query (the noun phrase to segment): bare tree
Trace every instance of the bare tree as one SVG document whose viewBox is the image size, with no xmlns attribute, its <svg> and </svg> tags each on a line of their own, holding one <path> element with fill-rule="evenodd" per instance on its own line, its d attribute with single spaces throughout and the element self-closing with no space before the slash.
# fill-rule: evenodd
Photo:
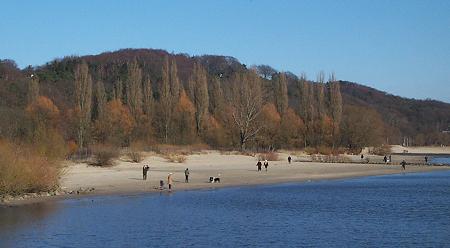
<svg viewBox="0 0 450 248">
<path fill-rule="evenodd" d="M 256 70 L 256 73 L 266 79 L 271 79 L 273 75 L 277 73 L 277 70 L 268 65 L 256 65 L 258 66 L 253 66 L 254 70 Z"/>
<path fill-rule="evenodd" d="M 263 94 L 261 84 L 259 77 L 255 72 L 252 71 L 247 73 L 237 73 L 234 77 L 232 83 L 231 95 L 228 101 L 232 111 L 231 115 L 233 119 L 234 123 L 238 130 L 240 138 L 240 146 L 243 151 L 247 142 L 255 137 L 262 128 L 258 121 L 258 118 L 261 112 L 263 100 Z"/>
<path fill-rule="evenodd" d="M 92 81 L 87 64 L 84 60 L 82 63 L 78 65 L 75 69 L 75 97 L 76 109 L 78 113 L 77 132 L 78 144 L 81 150 L 83 148 L 88 130 L 90 125 L 91 118 L 92 92 Z"/>
<path fill-rule="evenodd" d="M 340 128 L 342 117 L 342 96 L 340 90 L 340 85 L 338 81 L 336 79 L 334 73 L 330 76 L 328 83 L 329 93 L 329 101 L 330 111 L 333 122 L 333 146 L 335 146 L 336 140 L 338 137 L 340 132 Z"/>
</svg>

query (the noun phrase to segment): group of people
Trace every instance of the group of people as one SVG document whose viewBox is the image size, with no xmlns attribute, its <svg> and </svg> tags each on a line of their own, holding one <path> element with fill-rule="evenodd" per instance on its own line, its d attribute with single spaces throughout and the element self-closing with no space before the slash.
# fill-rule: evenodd
<svg viewBox="0 0 450 248">
<path fill-rule="evenodd" d="M 173 173 L 169 173 L 167 178 L 167 182 L 169 191 L 171 191 L 173 186 Z M 143 168 L 143 180 L 145 180 L 147 179 L 147 175 L 150 168 L 149 165 L 144 165 Z M 185 183 L 189 183 L 189 178 L 190 172 L 188 168 L 186 168 L 184 172 L 185 178 Z M 160 183 L 159 188 L 161 190 L 165 189 L 164 181 L 160 179 Z"/>
<path fill-rule="evenodd" d="M 260 171 L 261 171 L 262 165 L 263 165 L 259 159 L 256 165 L 257 166 L 257 170 Z M 268 169 L 269 164 L 267 160 L 265 160 L 264 163 L 265 171 L 269 170 Z"/>
<path fill-rule="evenodd" d="M 260 159 L 259 161 L 258 159 L 258 161 L 256 165 L 257 167 L 257 172 L 262 171 L 262 166 L 266 167 L 265 168 L 265 171 L 268 171 L 268 168 L 269 164 L 267 159 L 265 159 L 263 164 Z M 289 164 L 291 164 L 292 159 L 289 155 L 287 159 Z"/>
</svg>

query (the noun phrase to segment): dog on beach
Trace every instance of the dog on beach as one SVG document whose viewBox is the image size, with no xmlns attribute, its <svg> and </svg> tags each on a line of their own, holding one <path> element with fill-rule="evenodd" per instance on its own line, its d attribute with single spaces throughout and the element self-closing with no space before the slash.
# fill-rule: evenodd
<svg viewBox="0 0 450 248">
<path fill-rule="evenodd" d="M 220 178 L 219 177 L 215 177 L 211 176 L 209 179 L 209 182 L 212 183 L 220 183 Z"/>
</svg>

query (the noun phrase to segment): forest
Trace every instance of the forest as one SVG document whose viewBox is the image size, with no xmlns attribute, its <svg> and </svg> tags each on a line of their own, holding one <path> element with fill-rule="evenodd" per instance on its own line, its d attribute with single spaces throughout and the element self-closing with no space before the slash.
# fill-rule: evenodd
<svg viewBox="0 0 450 248">
<path fill-rule="evenodd" d="M 386 144 L 402 144 L 407 136 L 409 145 L 448 145 L 449 140 L 442 131 L 446 130 L 450 122 L 450 104 L 431 100 L 415 100 L 394 96 L 357 84 L 337 80 L 333 74 L 327 75 L 320 71 L 314 80 L 308 79 L 304 74 L 297 76 L 289 72 L 279 72 L 267 65 L 248 67 L 231 57 L 209 55 L 193 57 L 183 54 L 170 54 L 161 50 L 139 49 L 126 49 L 94 56 L 68 57 L 50 62 L 42 66 L 19 69 L 12 60 L 2 60 L 0 66 L 0 109 L 2 116 L 0 127 L 0 137 L 7 140 L 20 141 L 38 139 L 50 132 L 80 149 L 96 144 L 110 144 L 123 148 L 137 142 L 149 145 L 156 144 L 205 144 L 212 148 L 235 149 L 295 149 L 307 147 L 356 148 Z"/>
</svg>

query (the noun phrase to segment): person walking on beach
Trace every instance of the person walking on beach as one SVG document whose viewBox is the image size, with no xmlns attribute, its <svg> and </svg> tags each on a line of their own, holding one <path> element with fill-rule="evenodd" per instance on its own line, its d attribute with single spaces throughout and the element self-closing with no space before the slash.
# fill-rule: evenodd
<svg viewBox="0 0 450 248">
<path fill-rule="evenodd" d="M 164 181 L 162 180 L 160 180 L 160 185 L 159 189 L 162 190 L 164 189 Z"/>
<path fill-rule="evenodd" d="M 428 162 L 428 157 L 426 155 L 425 158 L 424 157 L 425 160 L 426 165 Z"/>
<path fill-rule="evenodd" d="M 144 165 L 143 168 L 143 180 L 146 180 L 147 179 L 147 175 L 149 168 L 149 166 L 148 165 Z"/>
<path fill-rule="evenodd" d="M 387 156 L 384 156 L 383 160 L 386 164 L 387 162 Z"/>
<path fill-rule="evenodd" d="M 189 181 L 189 175 L 190 173 L 188 168 L 187 167 L 184 173 L 185 173 L 185 183 L 188 183 Z"/>
<path fill-rule="evenodd" d="M 401 165 L 404 171 L 406 168 L 406 162 L 404 159 L 401 163 Z"/>
<path fill-rule="evenodd" d="M 256 164 L 258 172 L 259 171 L 261 171 L 262 164 L 260 160 L 258 160 L 257 164 Z"/>
<path fill-rule="evenodd" d="M 173 173 L 169 173 L 168 176 L 168 186 L 170 192 L 172 188 L 173 181 L 172 177 Z"/>
<path fill-rule="evenodd" d="M 267 158 L 264 162 L 265 171 L 267 172 L 267 167 L 268 169 L 269 164 L 267 160 Z"/>
<path fill-rule="evenodd" d="M 288 156 L 288 163 L 291 164 L 291 160 L 292 160 L 291 156 Z"/>
</svg>

